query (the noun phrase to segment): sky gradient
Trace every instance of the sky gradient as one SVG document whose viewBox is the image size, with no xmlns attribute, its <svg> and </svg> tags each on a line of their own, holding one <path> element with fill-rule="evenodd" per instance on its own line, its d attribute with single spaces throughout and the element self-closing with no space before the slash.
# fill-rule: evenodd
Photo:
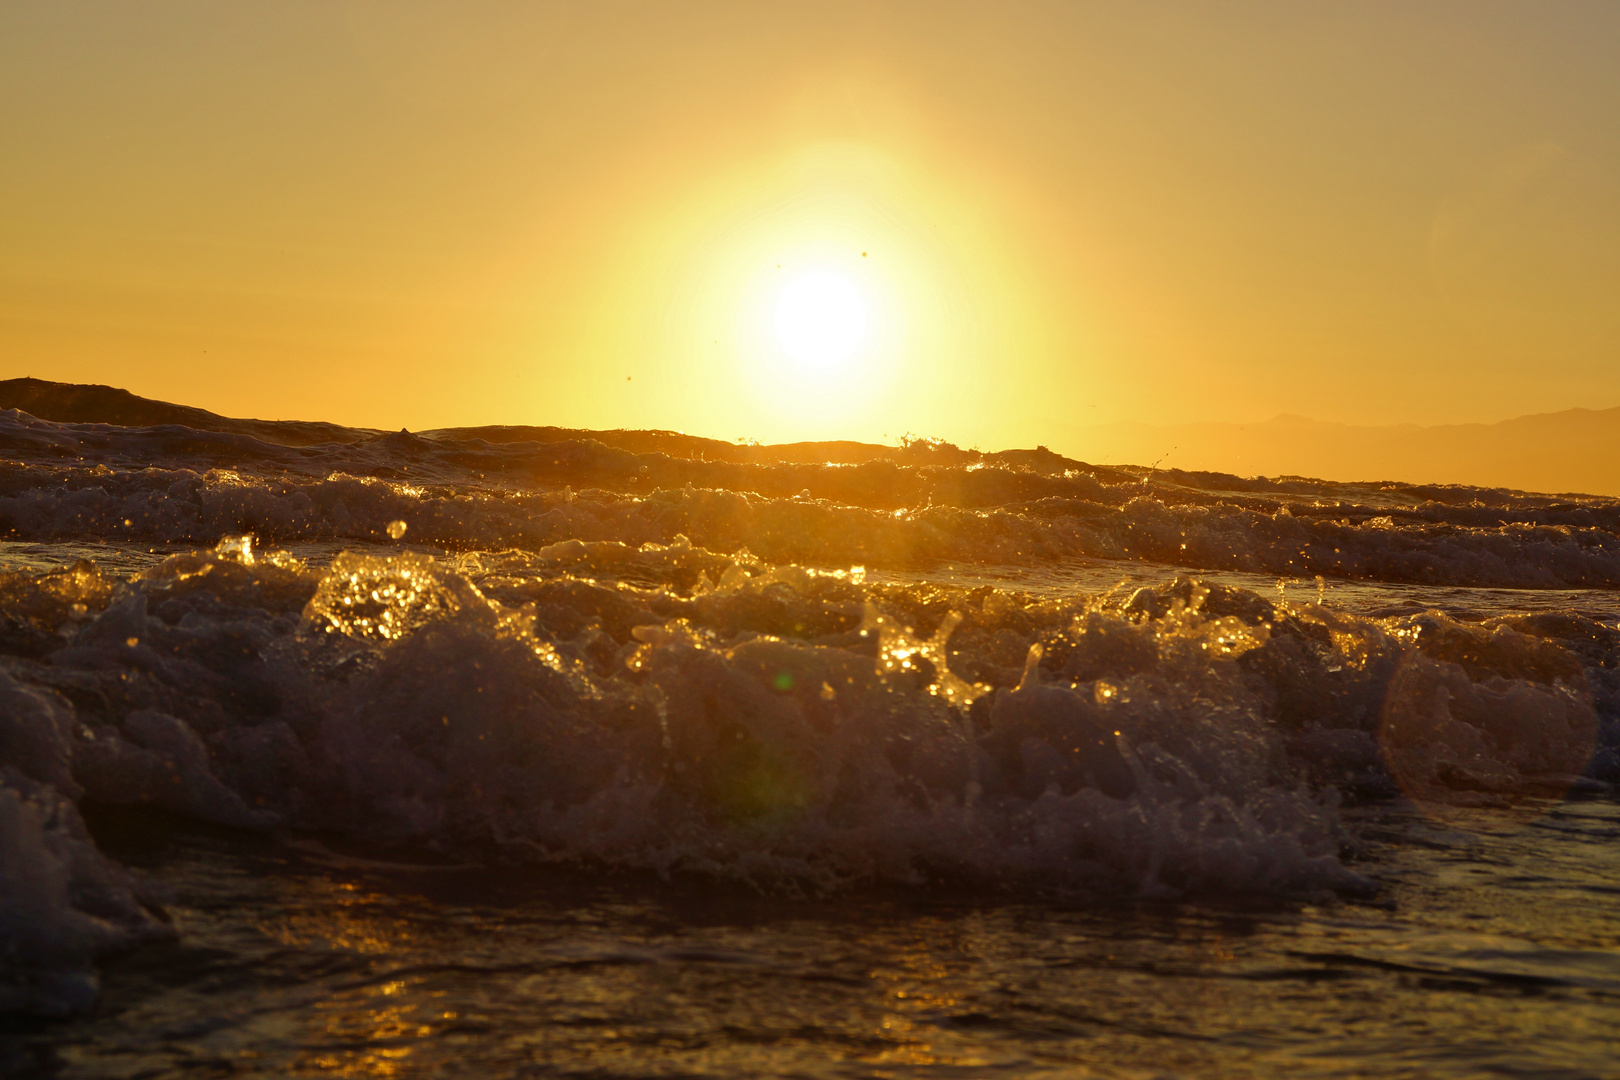
<svg viewBox="0 0 1620 1080">
<path fill-rule="evenodd" d="M 911 432 L 989 448 L 1044 443 L 1084 457 L 1075 428 L 1117 422 L 1257 421 L 1285 412 L 1349 424 L 1463 423 L 1620 402 L 1620 9 L 1614 3 L 1104 4 L 1054 3 L 477 3 L 291 2 L 92 4 L 14 0 L 0 8 L 0 375 L 100 382 L 233 415 L 417 428 L 486 423 L 668 428 L 727 439 L 892 438 Z M 864 348 L 834 372 L 789 364 L 767 328 L 772 302 L 793 275 L 831 267 L 858 286 L 871 313 Z"/>
</svg>

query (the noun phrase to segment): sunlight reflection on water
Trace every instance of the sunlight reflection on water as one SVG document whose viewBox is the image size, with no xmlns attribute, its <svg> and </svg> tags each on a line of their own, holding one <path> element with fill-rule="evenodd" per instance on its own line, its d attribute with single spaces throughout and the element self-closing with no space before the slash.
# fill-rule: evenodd
<svg viewBox="0 0 1620 1080">
<path fill-rule="evenodd" d="M 1442 825 L 1394 808 L 1355 812 L 1373 846 L 1365 867 L 1388 885 L 1380 904 L 1237 909 L 1147 904 L 1088 906 L 976 902 L 915 894 L 868 894 L 825 902 L 737 895 L 698 884 L 572 877 L 564 872 L 474 872 L 359 862 L 308 843 L 295 851 L 266 842 L 250 852 L 215 834 L 179 831 L 137 853 L 150 871 L 175 884 L 185 944 L 134 955 L 109 969 L 102 1015 L 44 1035 L 76 1076 L 124 1076 L 138 1062 L 160 1074 L 208 1062 L 239 1075 L 330 1074 L 358 1077 L 559 1073 L 858 1076 L 1079 1075 L 1338 1075 L 1363 1072 L 1460 1076 L 1491 1073 L 1602 1075 L 1620 1047 L 1610 1020 L 1620 981 L 1616 912 L 1620 807 L 1574 802 L 1527 826 L 1480 813 Z"/>
</svg>

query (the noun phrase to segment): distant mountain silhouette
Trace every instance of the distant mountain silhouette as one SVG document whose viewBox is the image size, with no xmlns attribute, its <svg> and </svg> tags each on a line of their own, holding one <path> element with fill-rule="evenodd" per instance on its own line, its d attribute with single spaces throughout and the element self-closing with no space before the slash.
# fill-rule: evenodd
<svg viewBox="0 0 1620 1080">
<path fill-rule="evenodd" d="M 1208 422 L 1174 425 L 1127 423 L 1091 426 L 1063 425 L 1064 450 L 1106 464 L 1126 462 L 1187 470 L 1215 469 L 1246 475 L 1296 475 L 1343 481 L 1402 480 L 1514 488 L 1527 491 L 1620 495 L 1620 408 L 1597 410 L 1577 408 L 1554 413 L 1529 415 L 1490 424 L 1363 426 L 1323 422 L 1287 414 L 1256 424 Z"/>
<path fill-rule="evenodd" d="M 907 440 L 899 447 L 842 440 L 783 444 L 736 443 L 662 430 L 590 430 L 551 426 L 493 425 L 420 431 L 418 436 L 482 439 L 491 443 L 593 441 L 637 454 L 662 453 L 676 458 L 743 463 L 833 463 L 857 465 L 869 462 L 894 461 L 912 465 L 960 465 L 981 462 L 1055 475 L 1077 467 L 1113 481 L 1132 481 L 1141 471 L 1102 469 L 1062 457 L 1044 448 L 984 453 L 933 440 Z M 387 435 L 380 430 L 309 421 L 271 421 L 229 418 L 205 410 L 149 399 L 112 387 L 20 378 L 0 381 L 0 410 L 17 408 L 38 418 L 61 423 L 93 423 L 132 426 L 183 425 L 194 429 L 248 435 L 267 442 L 300 447 L 328 442 L 348 443 Z"/>
<path fill-rule="evenodd" d="M 30 378 L 0 379 L 0 409 L 19 409 L 41 419 L 62 423 L 99 423 L 126 426 L 153 426 L 176 424 L 200 430 L 245 434 L 284 445 L 311 445 L 328 442 L 350 442 L 378 433 L 324 422 L 288 421 L 269 421 L 229 418 L 201 409 L 144 398 L 122 389 L 102 385 L 64 383 Z"/>
<path fill-rule="evenodd" d="M 1556 413 L 1531 415 L 1491 424 L 1360 426 L 1323 422 L 1286 414 L 1261 423 L 1056 425 L 1070 458 L 1042 448 L 985 453 L 921 439 L 898 447 L 843 441 L 764 445 L 736 443 L 667 431 L 582 429 L 503 425 L 420 432 L 497 442 L 591 440 L 632 452 L 731 462 L 835 462 L 851 464 L 888 460 L 917 464 L 964 464 L 976 461 L 1054 474 L 1077 467 L 1101 478 L 1127 479 L 1151 468 L 1167 480 L 1180 470 L 1227 474 L 1235 489 L 1253 486 L 1237 477 L 1308 477 L 1332 481 L 1407 482 L 1513 488 L 1525 491 L 1620 495 L 1620 407 L 1597 411 L 1577 408 Z M 197 408 L 148 399 L 114 387 L 20 378 L 0 381 L 0 409 L 15 408 L 53 422 L 154 426 L 167 424 L 248 435 L 269 442 L 298 446 L 374 438 L 384 432 L 317 421 L 272 421 L 230 418 Z"/>
</svg>

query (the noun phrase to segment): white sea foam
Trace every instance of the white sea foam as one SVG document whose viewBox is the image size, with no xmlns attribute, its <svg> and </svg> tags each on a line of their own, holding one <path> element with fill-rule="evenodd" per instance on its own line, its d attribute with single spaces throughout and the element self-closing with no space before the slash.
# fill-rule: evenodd
<svg viewBox="0 0 1620 1080">
<path fill-rule="evenodd" d="M 320 571 L 237 542 L 171 559 L 125 584 L 80 569 L 77 593 L 38 575 L 10 578 L 12 596 L 34 587 L 32 616 L 56 636 L 51 662 L 9 661 L 0 835 L 12 880 L 2 921 L 12 942 L 13 1004 L 44 1010 L 71 1008 L 87 990 L 94 953 L 153 930 L 132 886 L 93 851 L 70 800 L 154 806 L 231 827 L 342 830 L 370 843 L 426 845 L 465 859 L 574 862 L 721 876 L 753 887 L 828 890 L 863 881 L 1130 895 L 1368 889 L 1349 863 L 1335 792 L 1405 785 L 1423 799 L 1513 797 L 1528 785 L 1569 783 L 1602 743 L 1588 669 L 1556 640 L 1504 625 L 1470 626 L 1434 615 L 1367 621 L 1315 605 L 1283 610 L 1257 595 L 1185 581 L 1120 600 L 1037 601 L 1004 593 L 914 595 L 838 575 L 728 561 L 692 547 L 598 545 L 446 563 L 415 555 L 348 555 Z M 684 590 L 670 581 L 718 559 L 724 584 Z M 76 595 L 101 597 L 76 620 Z"/>
</svg>

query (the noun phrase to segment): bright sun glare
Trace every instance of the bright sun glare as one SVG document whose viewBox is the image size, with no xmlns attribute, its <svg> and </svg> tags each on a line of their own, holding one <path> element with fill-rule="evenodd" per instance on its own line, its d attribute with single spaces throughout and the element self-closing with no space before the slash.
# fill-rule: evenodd
<svg viewBox="0 0 1620 1080">
<path fill-rule="evenodd" d="M 867 305 L 862 295 L 848 279 L 832 271 L 815 271 L 796 278 L 780 294 L 775 309 L 775 330 L 780 343 L 791 356 L 803 363 L 820 368 L 831 367 L 848 359 L 861 345 L 866 335 L 868 316 Z"/>
</svg>

